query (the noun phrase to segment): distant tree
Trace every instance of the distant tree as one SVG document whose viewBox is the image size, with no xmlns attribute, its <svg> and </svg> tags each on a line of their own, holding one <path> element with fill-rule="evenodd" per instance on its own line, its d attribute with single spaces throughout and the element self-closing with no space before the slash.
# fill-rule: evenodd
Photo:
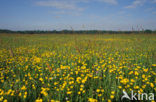
<svg viewBox="0 0 156 102">
<path fill-rule="evenodd" d="M 5 29 L 0 29 L 0 33 L 13 33 L 13 31 Z"/>
<path fill-rule="evenodd" d="M 72 30 L 65 30 L 67 29 L 59 31 L 55 30 L 51 31 L 37 30 L 33 30 L 29 31 L 31 30 L 19 31 L 13 31 L 5 29 L 0 29 L 0 33 L 9 33 L 13 34 L 11 33 L 26 34 L 62 34 L 60 33 L 67 34 L 130 34 L 134 33 L 137 34 L 141 33 L 139 34 L 145 33 L 149 34 L 151 33 L 155 33 L 156 35 L 156 30 L 152 31 L 153 30 L 148 29 L 144 31 L 119 31 L 105 30 L 74 30 L 76 31 Z"/>
<path fill-rule="evenodd" d="M 153 33 L 156 33 L 156 30 L 154 30 Z"/>
<path fill-rule="evenodd" d="M 148 29 L 147 29 L 143 32 L 148 33 L 152 33 L 152 30 Z"/>
</svg>

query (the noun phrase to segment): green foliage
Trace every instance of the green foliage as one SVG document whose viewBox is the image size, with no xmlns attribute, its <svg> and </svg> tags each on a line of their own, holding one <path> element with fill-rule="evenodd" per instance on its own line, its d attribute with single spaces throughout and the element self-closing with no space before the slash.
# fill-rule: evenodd
<svg viewBox="0 0 156 102">
<path fill-rule="evenodd" d="M 79 30 L 75 31 L 71 30 L 66 30 L 56 31 L 58 30 L 48 31 L 37 30 L 27 31 L 29 30 L 25 31 L 18 31 L 4 30 L 0 29 L 0 33 L 10 33 L 25 34 L 140 34 L 144 33 L 148 34 L 146 33 L 151 34 L 152 33 L 156 33 L 156 31 L 153 31 L 148 29 L 144 31 L 115 31 L 107 30 L 109 31 L 105 30 Z"/>
<path fill-rule="evenodd" d="M 145 30 L 145 33 L 152 33 L 153 31 L 149 29 Z"/>
<path fill-rule="evenodd" d="M 124 90 L 130 95 L 131 89 L 135 92 L 151 93 L 155 93 L 156 89 L 155 87 L 156 83 L 155 76 L 156 78 L 156 35 L 152 34 L 132 34 L 127 36 L 126 34 L 103 34 L 105 35 L 97 34 L 94 35 L 90 34 L 86 34 L 82 35 L 76 34 L 75 35 L 69 34 L 48 34 L 44 35 L 36 34 L 33 35 L 27 34 L 22 35 L 18 34 L 1 34 L 0 37 L 0 102 L 19 102 L 57 102 L 55 101 L 66 102 L 68 101 L 73 102 L 115 102 L 121 102 L 122 91 Z"/>
</svg>

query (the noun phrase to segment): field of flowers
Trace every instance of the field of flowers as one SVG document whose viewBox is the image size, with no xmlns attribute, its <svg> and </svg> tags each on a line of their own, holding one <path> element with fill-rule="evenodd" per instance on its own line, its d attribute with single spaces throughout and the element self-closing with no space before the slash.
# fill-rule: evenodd
<svg viewBox="0 0 156 102">
<path fill-rule="evenodd" d="M 96 35 L 65 35 L 61 34 L 55 35 L 36 35 L 38 34 L 30 35 L 17 35 L 19 34 L 13 35 L 1 34 L 0 37 L 0 101 L 9 102 L 67 102 L 103 102 L 107 101 L 109 102 L 120 101 L 123 94 L 123 90 L 130 94 L 132 90 L 138 93 L 155 93 L 156 91 L 156 35 L 141 34 L 137 35 L 133 34 L 129 35 L 120 34 L 102 35 L 94 34 Z"/>
</svg>

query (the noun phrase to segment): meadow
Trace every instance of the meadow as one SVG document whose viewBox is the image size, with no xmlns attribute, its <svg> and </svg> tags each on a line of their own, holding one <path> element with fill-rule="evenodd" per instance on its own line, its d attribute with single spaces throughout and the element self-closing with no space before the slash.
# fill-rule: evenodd
<svg viewBox="0 0 156 102">
<path fill-rule="evenodd" d="M 156 86 L 156 35 L 152 34 L 94 34 L 90 35 L 66 34 L 35 34 L 31 35 L 27 34 L 0 34 L 0 101 L 7 102 L 111 102 L 120 101 L 123 94 L 123 90 L 127 92 L 130 96 L 132 90 L 137 93 L 155 93 L 156 89 L 155 84 Z M 154 100 L 146 100 L 154 102 Z M 143 100 L 147 99 L 145 96 Z M 130 100 L 124 99 L 126 101 Z"/>
</svg>

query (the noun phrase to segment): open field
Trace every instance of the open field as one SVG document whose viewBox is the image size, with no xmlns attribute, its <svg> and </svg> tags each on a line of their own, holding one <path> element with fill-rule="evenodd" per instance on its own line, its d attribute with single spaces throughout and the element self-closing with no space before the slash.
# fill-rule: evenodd
<svg viewBox="0 0 156 102">
<path fill-rule="evenodd" d="M 123 90 L 125 91 L 130 95 L 132 90 L 138 94 L 145 93 L 155 93 L 156 89 L 156 35 L 152 34 L 132 34 L 128 35 L 124 34 L 98 35 L 99 34 L 91 35 L 65 35 L 61 34 L 55 35 L 56 34 L 50 35 L 36 35 L 38 34 L 30 35 L 26 34 L 24 35 L 16 34 L 12 35 L 6 34 L 1 34 L 0 37 L 0 101 L 11 102 L 34 102 L 32 101 L 41 102 L 50 102 L 61 101 L 59 102 L 70 101 L 70 102 L 77 101 L 84 102 L 91 101 L 89 102 L 106 101 L 110 102 L 113 101 L 120 101 L 123 94 Z M 145 101 L 146 96 L 142 97 Z M 149 95 L 147 98 L 149 99 Z"/>
</svg>

